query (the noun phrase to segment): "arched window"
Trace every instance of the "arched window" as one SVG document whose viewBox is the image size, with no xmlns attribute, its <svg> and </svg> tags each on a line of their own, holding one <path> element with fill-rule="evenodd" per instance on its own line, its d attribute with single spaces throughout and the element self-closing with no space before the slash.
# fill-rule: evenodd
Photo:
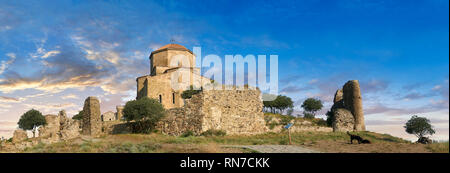
<svg viewBox="0 0 450 173">
<path fill-rule="evenodd" d="M 159 95 L 159 102 L 162 103 L 162 97 L 163 96 Z"/>
</svg>

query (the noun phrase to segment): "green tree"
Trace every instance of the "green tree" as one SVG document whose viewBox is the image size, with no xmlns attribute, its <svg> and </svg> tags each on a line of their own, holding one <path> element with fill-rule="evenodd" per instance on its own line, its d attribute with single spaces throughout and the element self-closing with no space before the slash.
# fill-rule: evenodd
<svg viewBox="0 0 450 173">
<path fill-rule="evenodd" d="M 272 101 L 263 101 L 264 106 L 265 110 L 270 112 L 273 113 L 282 113 L 287 109 L 292 109 L 293 107 L 293 102 L 291 98 L 286 96 L 280 95 L 279 95 Z"/>
<path fill-rule="evenodd" d="M 280 95 L 274 100 L 276 109 L 278 109 L 280 114 L 284 112 L 285 110 L 289 108 L 293 108 L 293 102 L 290 97 L 285 96 L 281 95 Z"/>
<path fill-rule="evenodd" d="M 79 112 L 79 113 L 73 116 L 72 119 L 78 120 L 82 120 L 83 116 L 83 110 L 82 110 L 80 111 Z"/>
<path fill-rule="evenodd" d="M 31 109 L 22 115 L 18 123 L 19 127 L 20 128 L 24 130 L 32 130 L 33 136 L 34 138 L 35 136 L 35 132 L 38 127 L 44 125 L 46 125 L 46 121 L 44 116 L 43 116 L 41 112 L 37 111 L 38 110 Z"/>
<path fill-rule="evenodd" d="M 123 115 L 125 119 L 129 122 L 131 121 L 135 121 L 133 128 L 133 131 L 139 133 L 149 133 L 154 127 L 159 120 L 165 116 L 165 110 L 162 104 L 155 99 L 151 99 L 146 97 L 144 97 L 138 100 L 128 101 L 125 106 L 123 110 Z"/>
<path fill-rule="evenodd" d="M 330 127 L 332 126 L 333 118 L 334 120 L 334 115 L 332 111 L 327 111 L 326 116 L 327 117 L 326 122 L 327 126 Z"/>
<path fill-rule="evenodd" d="M 436 132 L 435 131 L 430 123 L 430 120 L 424 117 L 418 117 L 417 115 L 413 115 L 410 120 L 407 121 L 404 127 L 406 132 L 410 134 L 412 134 L 419 138 L 423 137 L 426 135 L 432 135 Z"/>
<path fill-rule="evenodd" d="M 308 112 L 314 116 L 316 115 L 316 112 L 322 109 L 323 105 L 321 100 L 312 98 L 309 98 L 305 100 L 301 106 L 307 114 Z"/>
</svg>

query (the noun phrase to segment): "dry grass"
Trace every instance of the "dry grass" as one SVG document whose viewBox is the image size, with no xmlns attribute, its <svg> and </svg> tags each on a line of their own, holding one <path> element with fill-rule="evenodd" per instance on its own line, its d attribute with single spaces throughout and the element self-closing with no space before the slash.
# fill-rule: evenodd
<svg viewBox="0 0 450 173">
<path fill-rule="evenodd" d="M 94 139 L 83 139 L 79 138 L 71 141 L 46 145 L 40 144 L 26 150 L 23 152 L 41 152 L 50 153 L 54 152 L 61 153 L 83 153 L 87 152 L 102 153 L 235 153 L 250 152 L 245 150 L 236 148 L 221 147 L 225 145 L 259 145 L 266 144 L 283 145 L 287 144 L 288 139 L 286 133 L 271 133 L 249 136 L 230 135 L 228 136 L 199 136 L 179 137 L 163 135 L 163 134 L 154 133 L 152 134 L 128 134 L 112 135 Z M 322 132 L 300 132 L 291 134 L 293 144 L 318 150 L 323 152 L 370 153 L 396 153 L 400 152 L 415 153 L 440 152 L 448 152 L 448 142 L 428 145 L 414 144 L 408 141 L 385 134 L 381 134 L 370 132 L 361 132 L 355 133 L 366 139 L 370 140 L 373 144 L 350 144 L 348 135 L 344 133 Z"/>
<path fill-rule="evenodd" d="M 433 152 L 436 153 L 449 153 L 449 141 L 445 141 L 447 142 L 437 142 L 430 144 L 429 144 L 425 147 L 427 148 Z"/>
</svg>

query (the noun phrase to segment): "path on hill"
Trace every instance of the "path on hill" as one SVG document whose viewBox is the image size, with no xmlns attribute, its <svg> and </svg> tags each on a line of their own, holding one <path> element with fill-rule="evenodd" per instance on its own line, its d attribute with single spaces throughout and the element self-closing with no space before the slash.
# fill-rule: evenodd
<svg viewBox="0 0 450 173">
<path fill-rule="evenodd" d="M 315 150 L 309 149 L 303 147 L 292 145 L 231 145 L 233 146 L 228 146 L 226 147 L 231 147 L 244 148 L 256 151 L 262 153 L 320 153 L 320 152 Z"/>
</svg>

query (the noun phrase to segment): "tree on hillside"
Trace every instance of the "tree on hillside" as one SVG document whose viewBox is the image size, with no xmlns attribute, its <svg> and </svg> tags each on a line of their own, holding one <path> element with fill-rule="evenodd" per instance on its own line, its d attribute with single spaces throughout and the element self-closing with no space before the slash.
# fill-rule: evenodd
<svg viewBox="0 0 450 173">
<path fill-rule="evenodd" d="M 165 110 L 162 104 L 155 99 L 144 97 L 138 100 L 128 101 L 123 110 L 123 115 L 125 119 L 129 122 L 131 121 L 135 121 L 133 128 L 133 131 L 139 133 L 149 133 L 153 129 L 156 124 L 165 114 Z"/>
<path fill-rule="evenodd" d="M 290 109 L 293 108 L 293 102 L 291 98 L 286 96 L 280 95 L 278 95 L 274 100 L 270 101 L 263 101 L 265 111 L 267 111 L 273 113 L 283 113 L 286 109 Z"/>
<path fill-rule="evenodd" d="M 413 115 L 410 120 L 407 121 L 404 127 L 406 132 L 410 134 L 412 134 L 419 138 L 419 140 L 427 135 L 432 135 L 436 132 L 435 131 L 430 123 L 430 120 L 424 117 L 418 117 L 417 115 Z"/>
<path fill-rule="evenodd" d="M 72 119 L 78 120 L 82 120 L 83 116 L 83 110 L 82 110 L 80 111 L 79 112 L 79 113 L 73 116 Z"/>
<path fill-rule="evenodd" d="M 35 132 L 38 127 L 44 125 L 46 125 L 46 121 L 44 116 L 43 116 L 41 112 L 37 111 L 38 110 L 31 109 L 22 115 L 18 123 L 20 129 L 27 130 L 32 130 L 33 136 L 34 138 L 35 136 Z"/>
<path fill-rule="evenodd" d="M 317 111 L 321 110 L 323 106 L 322 101 L 318 99 L 310 98 L 309 98 L 305 100 L 301 106 L 304 110 L 305 112 L 305 116 L 307 115 L 308 117 L 313 116 L 311 117 L 315 117 Z"/>
</svg>

